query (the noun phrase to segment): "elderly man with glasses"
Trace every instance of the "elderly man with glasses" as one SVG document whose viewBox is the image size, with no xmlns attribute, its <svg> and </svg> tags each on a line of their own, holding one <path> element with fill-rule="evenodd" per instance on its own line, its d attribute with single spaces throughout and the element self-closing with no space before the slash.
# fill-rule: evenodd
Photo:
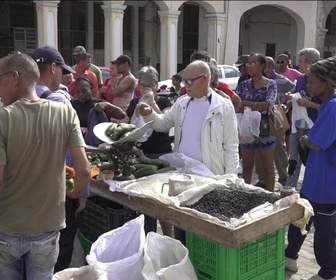
<svg viewBox="0 0 336 280">
<path fill-rule="evenodd" d="M 199 60 L 191 63 L 186 67 L 183 82 L 187 90 L 187 94 L 179 98 L 174 104 L 170 110 L 166 111 L 162 114 L 158 114 L 148 105 L 143 103 L 139 105 L 138 110 L 146 121 L 154 120 L 152 127 L 155 131 L 168 132 L 173 126 L 175 135 L 174 148 L 175 152 L 182 153 L 201 162 L 217 175 L 232 173 L 236 174 L 239 160 L 238 151 L 238 136 L 237 121 L 235 111 L 231 101 L 222 97 L 214 92 L 210 87 L 210 82 L 211 78 L 210 69 L 207 63 Z M 182 243 L 185 241 L 181 238 Z"/>
</svg>

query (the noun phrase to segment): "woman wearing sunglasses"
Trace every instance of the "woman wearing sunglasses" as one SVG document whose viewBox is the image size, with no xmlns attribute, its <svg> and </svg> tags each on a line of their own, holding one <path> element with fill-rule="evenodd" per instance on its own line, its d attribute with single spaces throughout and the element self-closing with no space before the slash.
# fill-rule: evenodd
<svg viewBox="0 0 336 280">
<path fill-rule="evenodd" d="M 256 53 L 249 56 L 246 66 L 249 74 L 251 78 L 240 83 L 237 88 L 236 92 L 242 100 L 242 106 L 239 112 L 244 113 L 244 107 L 248 107 L 261 113 L 262 117 L 261 123 L 267 125 L 268 114 L 270 109 L 275 103 L 277 91 L 277 86 L 275 81 L 267 78 L 262 74 L 266 66 L 266 58 L 261 54 Z M 252 177 L 252 173 L 254 166 L 254 162 L 255 150 L 258 149 L 263 166 L 265 177 L 265 181 L 266 189 L 273 192 L 274 190 L 275 179 L 274 166 L 274 152 L 276 137 L 269 134 L 269 127 L 260 128 L 260 136 L 255 138 L 255 139 L 252 143 L 240 144 L 242 155 L 243 169 L 242 176 L 246 183 L 251 184 Z M 267 120 L 264 123 L 263 120 Z"/>
</svg>

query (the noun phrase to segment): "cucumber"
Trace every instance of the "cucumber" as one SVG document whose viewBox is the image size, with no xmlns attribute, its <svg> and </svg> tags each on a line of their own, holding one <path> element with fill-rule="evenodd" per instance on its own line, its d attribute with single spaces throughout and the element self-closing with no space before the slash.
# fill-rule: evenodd
<svg viewBox="0 0 336 280">
<path fill-rule="evenodd" d="M 135 171 L 133 174 L 133 175 L 136 179 L 139 178 L 146 176 L 148 176 L 154 174 L 155 174 L 155 173 L 158 169 L 157 170 L 157 166 L 152 165 L 148 165 L 140 169 Z"/>
<path fill-rule="evenodd" d="M 151 159 L 146 156 L 142 150 L 139 150 L 138 154 L 139 162 L 142 163 L 146 164 L 157 165 L 159 169 L 170 166 L 169 162 L 164 160 L 158 159 Z"/>
<path fill-rule="evenodd" d="M 130 170 L 132 174 L 136 171 L 136 167 L 134 165 L 130 165 Z"/>
<path fill-rule="evenodd" d="M 152 165 L 140 163 L 132 165 L 134 166 L 136 170 L 138 170 L 145 167 L 150 166 L 154 166 Z M 158 169 L 158 168 L 156 165 L 155 167 Z"/>
<path fill-rule="evenodd" d="M 105 135 L 109 137 L 112 135 L 115 128 L 115 124 L 111 124 L 105 131 Z"/>
<path fill-rule="evenodd" d="M 165 167 L 158 170 L 157 170 L 155 174 L 164 173 L 172 171 L 176 171 L 176 168 L 172 166 L 168 166 L 170 167 Z"/>
</svg>

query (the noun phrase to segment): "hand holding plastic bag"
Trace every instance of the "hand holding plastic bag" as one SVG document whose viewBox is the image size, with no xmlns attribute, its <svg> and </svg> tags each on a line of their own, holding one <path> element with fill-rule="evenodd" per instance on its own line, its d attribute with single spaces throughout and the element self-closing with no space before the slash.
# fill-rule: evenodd
<svg viewBox="0 0 336 280">
<path fill-rule="evenodd" d="M 187 280 L 198 280 L 192 264 L 188 256 L 188 249 L 179 241 L 170 237 L 161 235 L 154 232 L 148 232 L 146 243 L 145 242 L 144 267 L 142 273 L 145 280 L 170 280 L 174 279 Z"/>
</svg>

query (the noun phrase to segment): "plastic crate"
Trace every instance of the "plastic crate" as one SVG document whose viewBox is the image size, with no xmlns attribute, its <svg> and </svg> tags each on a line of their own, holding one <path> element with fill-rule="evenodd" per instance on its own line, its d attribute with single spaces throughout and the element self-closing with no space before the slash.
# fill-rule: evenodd
<svg viewBox="0 0 336 280">
<path fill-rule="evenodd" d="M 102 197 L 96 196 L 92 196 L 87 198 L 86 206 L 83 211 L 80 212 L 78 216 L 78 226 L 80 231 L 90 240 L 95 241 L 98 237 L 104 233 L 117 228 L 135 217 L 135 212 L 129 209 L 125 208 L 121 205 L 117 203 L 108 200 Z"/>
<path fill-rule="evenodd" d="M 283 280 L 285 276 L 284 267 L 284 257 L 285 229 L 283 228 L 266 235 L 256 240 L 236 248 L 232 248 L 226 247 L 216 242 L 208 240 L 192 233 L 187 233 L 187 238 L 186 242 L 189 253 L 189 257 L 194 267 L 199 280 L 275 280 L 279 279 Z"/>
<path fill-rule="evenodd" d="M 80 241 L 84 251 L 85 255 L 88 255 L 90 252 L 91 247 L 93 243 L 93 241 L 89 240 L 83 233 L 78 230 L 77 232 L 77 236 L 79 240 Z"/>
</svg>

